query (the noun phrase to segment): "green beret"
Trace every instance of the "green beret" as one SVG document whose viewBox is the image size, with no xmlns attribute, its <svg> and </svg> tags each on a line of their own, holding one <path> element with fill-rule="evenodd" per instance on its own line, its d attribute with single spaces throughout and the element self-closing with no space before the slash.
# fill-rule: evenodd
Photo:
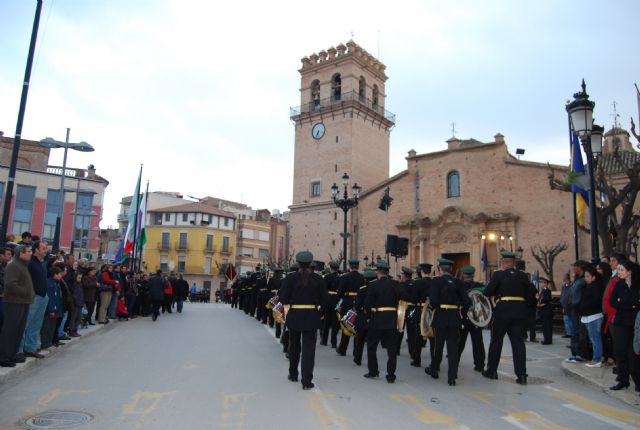
<svg viewBox="0 0 640 430">
<path fill-rule="evenodd" d="M 384 260 L 377 260 L 375 263 L 375 265 L 376 269 L 387 270 L 389 270 L 389 264 Z"/>
<path fill-rule="evenodd" d="M 440 266 L 453 266 L 454 264 L 455 263 L 451 260 L 444 258 L 438 258 L 437 261 Z"/>
<path fill-rule="evenodd" d="M 299 268 L 298 264 L 296 263 L 292 263 L 289 267 L 289 271 L 297 271 Z"/>
<path fill-rule="evenodd" d="M 296 261 L 299 263 L 311 263 L 313 260 L 313 255 L 311 252 L 307 251 L 301 251 L 296 254 Z"/>
<path fill-rule="evenodd" d="M 339 269 L 340 266 L 339 263 L 335 261 L 331 261 L 329 264 L 330 268 L 335 269 Z"/>
<path fill-rule="evenodd" d="M 474 267 L 470 265 L 467 265 L 461 268 L 461 272 L 466 275 L 472 275 L 474 274 L 476 270 L 475 267 Z"/>
<path fill-rule="evenodd" d="M 359 259 L 357 258 L 352 258 L 348 260 L 348 264 L 354 266 L 360 265 L 359 264 Z"/>
<path fill-rule="evenodd" d="M 329 274 L 330 272 L 331 271 L 327 268 L 325 268 L 322 270 L 322 274 L 325 275 Z"/>
<path fill-rule="evenodd" d="M 430 272 L 432 269 L 432 265 L 428 263 L 419 263 L 418 266 L 420 269 L 426 272 Z"/>
<path fill-rule="evenodd" d="M 374 270 L 369 268 L 367 268 L 363 271 L 363 275 L 365 279 L 372 279 L 376 278 L 376 274 Z"/>
<path fill-rule="evenodd" d="M 515 253 L 507 251 L 503 251 L 502 253 L 501 251 L 501 258 L 506 259 L 515 259 L 516 257 Z"/>
<path fill-rule="evenodd" d="M 413 270 L 411 268 L 403 266 L 401 269 L 404 275 L 411 276 L 413 274 Z"/>
</svg>

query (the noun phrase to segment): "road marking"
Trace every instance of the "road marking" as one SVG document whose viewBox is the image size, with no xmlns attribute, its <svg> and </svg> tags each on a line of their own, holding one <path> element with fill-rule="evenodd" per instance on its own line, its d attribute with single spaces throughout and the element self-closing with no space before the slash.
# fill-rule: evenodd
<svg viewBox="0 0 640 430">
<path fill-rule="evenodd" d="M 89 393 L 92 391 L 86 390 L 65 390 L 56 388 L 49 393 L 39 399 L 38 404 L 42 406 L 48 406 L 49 403 L 58 397 L 72 394 L 83 393 Z"/>
<path fill-rule="evenodd" d="M 147 416 L 154 412 L 162 400 L 167 397 L 172 397 L 176 392 L 174 391 L 168 392 L 137 391 L 131 398 L 129 402 L 122 406 L 122 414 L 126 416 L 137 416 L 135 425 L 131 428 L 138 429 L 142 427 Z"/>
<path fill-rule="evenodd" d="M 328 430 L 337 429 L 350 430 L 351 428 L 345 417 L 337 415 L 335 411 L 330 404 L 327 397 L 320 392 L 309 395 L 308 399 L 309 405 L 319 419 L 323 429 Z"/>
<path fill-rule="evenodd" d="M 504 420 L 515 426 L 524 430 L 568 430 L 568 427 L 559 426 L 536 413 L 531 411 L 510 412 L 509 415 L 501 417 Z"/>
<path fill-rule="evenodd" d="M 420 403 L 420 401 L 413 395 L 399 395 L 389 395 L 390 398 L 402 404 L 412 411 L 412 415 L 419 421 L 424 424 L 438 426 L 445 426 L 449 428 L 463 430 L 469 428 L 458 424 L 455 418 L 444 413 L 433 410 Z"/>
<path fill-rule="evenodd" d="M 572 402 L 563 406 L 572 410 L 584 413 L 599 420 L 623 429 L 640 429 L 640 414 L 625 411 L 625 410 L 605 405 L 599 402 L 593 401 L 574 393 L 556 389 L 550 390 L 547 395 Z"/>
<path fill-rule="evenodd" d="M 257 393 L 238 393 L 236 394 L 223 394 L 223 412 L 221 418 L 221 428 L 229 428 L 242 429 L 244 425 L 244 419 L 247 415 L 247 401 Z"/>
</svg>

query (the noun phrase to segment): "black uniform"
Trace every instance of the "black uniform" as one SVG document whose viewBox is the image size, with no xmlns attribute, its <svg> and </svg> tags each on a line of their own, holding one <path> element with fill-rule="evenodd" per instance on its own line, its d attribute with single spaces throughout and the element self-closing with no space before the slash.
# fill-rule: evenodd
<svg viewBox="0 0 640 430">
<path fill-rule="evenodd" d="M 409 304 L 406 314 L 405 323 L 407 335 L 407 342 L 412 365 L 416 366 L 420 366 L 421 360 L 421 352 L 423 347 L 424 341 L 421 335 L 419 326 L 424 298 L 421 296 L 428 287 L 429 279 L 418 278 L 410 283 L 404 293 L 405 297 Z"/>
<path fill-rule="evenodd" d="M 547 345 L 552 343 L 552 334 L 553 312 L 551 304 L 552 295 L 550 289 L 545 287 L 541 290 L 540 297 L 538 303 L 538 313 L 542 321 L 542 325 L 543 339 L 542 343 Z"/>
<path fill-rule="evenodd" d="M 509 268 L 494 273 L 484 293 L 488 297 L 496 297 L 497 303 L 494 312 L 494 318 L 492 326 L 492 332 L 485 375 L 493 379 L 497 378 L 497 369 L 501 353 L 504 335 L 508 334 L 511 343 L 515 373 L 520 378 L 526 378 L 526 364 L 525 329 L 530 309 L 536 305 L 535 288 L 530 282 L 526 274 L 514 268 Z"/>
<path fill-rule="evenodd" d="M 376 352 L 379 342 L 387 351 L 388 358 L 387 365 L 387 377 L 390 383 L 395 379 L 395 375 L 397 355 L 397 306 L 401 297 L 398 282 L 391 279 L 385 276 L 369 284 L 365 304 L 365 308 L 369 321 L 369 328 L 367 342 L 368 368 L 368 376 L 377 376 L 379 372 Z"/>
<path fill-rule="evenodd" d="M 248 293 L 249 291 L 249 315 L 255 318 L 257 307 L 258 292 L 260 287 L 258 283 L 258 276 L 255 274 L 249 278 L 248 286 L 249 288 Z"/>
<path fill-rule="evenodd" d="M 297 380 L 298 374 L 298 365 L 302 351 L 301 372 L 301 381 L 304 386 L 310 385 L 313 378 L 316 338 L 317 331 L 321 326 L 321 315 L 319 307 L 325 306 L 328 301 L 328 295 L 321 276 L 307 271 L 301 271 L 288 276 L 281 290 L 280 300 L 284 305 L 291 305 L 285 322 L 290 331 L 289 350 L 289 378 Z"/>
<path fill-rule="evenodd" d="M 429 294 L 431 282 L 431 278 L 427 277 L 423 277 L 415 280 L 413 289 L 415 296 L 416 306 L 412 316 L 412 324 L 415 324 L 416 335 L 414 355 L 412 357 L 412 365 L 419 367 L 421 364 L 421 356 L 422 350 L 426 344 L 426 340 L 422 336 L 420 329 L 420 319 L 422 315 L 422 309 L 425 301 L 429 298 Z M 430 350 L 430 361 L 432 361 L 434 353 L 435 343 L 434 337 L 428 338 Z"/>
<path fill-rule="evenodd" d="M 462 282 L 448 274 L 432 278 L 429 297 L 431 305 L 435 310 L 432 326 L 435 338 L 435 347 L 433 359 L 427 371 L 432 377 L 437 378 L 442 359 L 445 342 L 447 347 L 448 365 L 448 379 L 451 386 L 457 378 L 459 333 L 461 324 L 460 308 L 466 304 L 467 299 Z"/>
<path fill-rule="evenodd" d="M 401 299 L 409 303 L 415 303 L 412 301 L 413 297 L 413 281 L 410 279 L 399 282 L 399 290 L 401 295 Z M 397 353 L 399 356 L 402 345 L 402 341 L 404 337 L 404 330 L 397 333 Z M 407 322 L 411 308 L 410 304 L 405 311 L 405 321 L 404 328 L 408 328 L 408 320 Z M 409 339 L 409 334 L 407 339 L 409 352 L 409 356 L 412 356 L 413 350 L 413 346 L 410 340 Z"/>
<path fill-rule="evenodd" d="M 281 282 L 281 272 L 276 272 L 273 277 L 268 280 L 267 287 L 267 302 L 269 302 L 273 297 L 277 295 L 280 288 Z M 272 311 L 266 309 L 268 323 L 270 327 L 275 327 L 275 334 L 276 338 L 280 338 L 281 334 L 281 325 L 275 322 Z"/>
<path fill-rule="evenodd" d="M 339 277 L 338 286 L 338 298 L 342 300 L 342 303 L 339 311 L 340 316 L 344 316 L 348 310 L 353 309 L 355 298 L 360 287 L 365 284 L 363 275 L 356 270 L 353 270 Z M 350 337 L 342 333 L 340 343 L 337 349 L 338 354 L 345 356 L 348 346 Z"/>
<path fill-rule="evenodd" d="M 340 275 L 338 271 L 333 271 L 325 276 L 324 277 L 324 283 L 329 295 L 329 300 L 324 317 L 321 339 L 321 345 L 327 345 L 330 333 L 331 337 L 331 344 L 332 348 L 336 348 L 337 344 L 337 335 L 340 329 L 339 322 L 336 313 L 335 308 L 338 302 L 338 280 Z"/>
<path fill-rule="evenodd" d="M 472 344 L 474 366 L 474 370 L 478 371 L 482 371 L 484 368 L 485 359 L 486 355 L 484 346 L 482 329 L 472 324 L 467 315 L 469 309 L 470 301 L 467 301 L 462 310 L 462 327 L 460 331 L 460 336 L 458 356 L 460 358 L 464 350 L 466 344 L 467 336 L 470 335 Z M 463 288 L 464 294 L 468 297 L 468 291 L 475 289 L 482 291 L 485 285 L 471 280 L 469 281 L 463 281 Z"/>
<path fill-rule="evenodd" d="M 263 324 L 267 324 L 267 311 L 266 306 L 268 299 L 268 295 L 266 275 L 264 275 L 259 277 L 256 281 L 256 286 L 258 291 L 257 296 L 257 301 L 256 318 Z"/>
<path fill-rule="evenodd" d="M 361 286 L 356 296 L 354 308 L 357 313 L 355 344 L 355 348 L 354 361 L 357 365 L 361 365 L 361 362 L 364 348 L 368 334 L 368 328 L 367 315 L 365 309 L 365 305 L 370 281 L 365 278 L 365 285 Z"/>
</svg>

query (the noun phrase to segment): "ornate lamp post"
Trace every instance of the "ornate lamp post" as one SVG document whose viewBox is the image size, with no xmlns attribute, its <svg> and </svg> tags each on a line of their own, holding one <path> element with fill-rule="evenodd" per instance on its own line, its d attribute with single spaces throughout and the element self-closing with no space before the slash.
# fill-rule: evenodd
<svg viewBox="0 0 640 430">
<path fill-rule="evenodd" d="M 599 262 L 599 247 L 597 222 L 595 200 L 595 190 L 594 167 L 596 162 L 596 158 L 602 151 L 602 137 L 604 129 L 603 127 L 593 124 L 593 110 L 596 102 L 591 101 L 586 91 L 586 85 L 583 78 L 582 83 L 582 91 L 574 94 L 574 100 L 566 105 L 566 110 L 570 116 L 571 125 L 573 132 L 579 136 L 582 145 L 587 157 L 588 170 L 590 183 L 589 196 L 590 229 L 591 243 L 591 259 L 593 263 Z"/>
<path fill-rule="evenodd" d="M 346 172 L 342 177 L 342 181 L 344 188 L 343 196 L 339 199 L 339 187 L 334 183 L 331 188 L 332 198 L 336 206 L 342 208 L 344 215 L 344 220 L 342 238 L 343 236 L 343 270 L 347 271 L 347 239 L 349 235 L 347 228 L 347 214 L 350 209 L 358 205 L 361 189 L 362 188 L 355 183 L 352 188 L 353 197 L 349 199 L 348 192 L 349 177 Z"/>
</svg>

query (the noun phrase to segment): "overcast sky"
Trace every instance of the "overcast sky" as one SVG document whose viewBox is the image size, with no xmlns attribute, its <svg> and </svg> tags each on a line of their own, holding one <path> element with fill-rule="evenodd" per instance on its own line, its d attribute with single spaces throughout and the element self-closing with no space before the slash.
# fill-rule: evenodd
<svg viewBox="0 0 640 430">
<path fill-rule="evenodd" d="M 289 107 L 299 105 L 299 70 L 302 57 L 353 39 L 387 65 L 386 108 L 397 115 L 397 124 L 391 134 L 391 175 L 406 168 L 405 154 L 412 148 L 421 153 L 444 149 L 455 121 L 457 137 L 491 141 L 497 132 L 504 134 L 511 152 L 524 147 L 527 160 L 568 164 L 569 156 L 565 104 L 585 77 L 592 100 L 596 101 L 595 119 L 610 129 L 615 100 L 623 128 L 629 128 L 629 116 L 638 117 L 634 81 L 640 83 L 638 52 L 640 4 L 637 0 L 603 1 L 574 0 L 498 1 L 325 1 L 313 3 L 298 1 L 248 1 L 220 2 L 185 0 L 45 0 L 22 138 L 37 140 L 49 136 L 64 141 L 66 127 L 71 127 L 71 141 L 87 141 L 97 149 L 91 154 L 70 151 L 68 165 L 75 168 L 95 164 L 98 173 L 109 180 L 101 226 L 115 225 L 121 197 L 133 193 L 140 163 L 144 163 L 143 180 L 149 180 L 151 190 L 177 191 L 197 197 L 208 195 L 245 202 L 253 207 L 286 210 L 292 196 L 294 127 L 289 119 Z M 36 1 L 0 0 L 2 23 L 0 79 L 0 129 L 8 136 L 14 136 L 25 64 Z M 62 165 L 62 150 L 52 150 L 51 164 Z"/>
</svg>

